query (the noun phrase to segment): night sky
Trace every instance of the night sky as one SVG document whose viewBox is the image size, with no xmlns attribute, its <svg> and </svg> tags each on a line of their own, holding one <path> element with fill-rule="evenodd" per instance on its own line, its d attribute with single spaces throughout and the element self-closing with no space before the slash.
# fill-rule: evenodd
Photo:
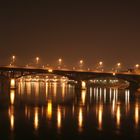
<svg viewBox="0 0 140 140">
<path fill-rule="evenodd" d="M 43 1 L 39 0 L 37 1 L 25 0 L 11 1 L 0 2 L 0 64 L 9 64 L 10 58 L 13 54 L 17 56 L 18 63 L 25 64 L 32 61 L 37 56 L 41 57 L 43 63 L 50 63 L 54 64 L 59 57 L 62 57 L 67 65 L 76 64 L 80 59 L 84 59 L 89 66 L 94 66 L 98 61 L 103 60 L 107 66 L 111 66 L 118 62 L 122 62 L 128 67 L 137 63 L 140 63 L 140 6 L 138 2 L 134 0 L 130 1 L 116 0 L 109 1 L 91 0 L 80 1 L 72 0 L 49 0 Z"/>
</svg>

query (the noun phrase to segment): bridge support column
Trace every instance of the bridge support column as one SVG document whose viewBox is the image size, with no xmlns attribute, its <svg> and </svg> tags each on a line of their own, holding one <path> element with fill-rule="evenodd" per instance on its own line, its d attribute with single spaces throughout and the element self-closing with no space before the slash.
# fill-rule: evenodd
<svg viewBox="0 0 140 140">
<path fill-rule="evenodd" d="M 86 82 L 81 80 L 78 80 L 76 85 L 75 86 L 76 89 L 85 90 L 87 89 L 86 84 Z"/>
<path fill-rule="evenodd" d="M 131 91 L 135 91 L 139 88 L 139 84 L 134 82 L 130 82 L 129 85 L 129 87 L 128 87 Z"/>
<path fill-rule="evenodd" d="M 15 89 L 16 87 L 16 79 L 12 78 L 10 80 L 10 87 L 11 89 Z"/>
</svg>

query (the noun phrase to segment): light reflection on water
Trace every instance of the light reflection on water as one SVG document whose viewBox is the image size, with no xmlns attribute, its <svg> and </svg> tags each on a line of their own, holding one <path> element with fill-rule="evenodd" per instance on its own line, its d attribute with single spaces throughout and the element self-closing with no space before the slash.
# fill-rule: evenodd
<svg viewBox="0 0 140 140">
<path fill-rule="evenodd" d="M 105 135 L 106 131 L 115 135 L 118 135 L 114 132 L 119 131 L 119 134 L 125 134 L 124 128 L 129 131 L 133 131 L 132 135 L 137 135 L 137 137 L 140 137 L 140 133 L 134 133 L 140 130 L 140 106 L 139 93 L 133 98 L 131 97 L 131 93 L 128 89 L 124 90 L 118 90 L 117 88 L 93 87 L 88 88 L 85 90 L 80 90 L 75 92 L 74 86 L 63 83 L 59 83 L 55 82 L 51 83 L 37 82 L 19 82 L 17 90 L 10 90 L 10 102 L 8 108 L 8 117 L 9 127 L 12 133 L 18 133 L 15 129 L 20 127 L 21 123 L 25 123 L 24 129 L 28 129 L 28 125 L 36 131 L 34 132 L 42 131 L 43 135 L 47 138 L 47 134 L 43 133 L 48 130 L 48 132 L 53 131 L 54 134 L 59 135 L 64 135 L 69 131 L 73 131 L 76 136 L 78 133 L 87 135 L 85 133 L 92 135 L 91 129 L 97 133 L 101 132 Z M 6 123 L 7 119 L 3 118 Z M 131 127 L 126 127 L 130 124 Z M 0 124 L 0 131 L 2 127 Z M 33 135 L 31 129 L 31 134 Z"/>
</svg>

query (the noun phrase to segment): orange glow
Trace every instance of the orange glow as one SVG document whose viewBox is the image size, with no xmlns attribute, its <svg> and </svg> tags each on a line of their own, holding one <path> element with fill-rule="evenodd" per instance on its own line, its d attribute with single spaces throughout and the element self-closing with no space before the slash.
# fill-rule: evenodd
<svg viewBox="0 0 140 140">
<path fill-rule="evenodd" d="M 51 73 L 54 71 L 51 69 L 49 69 L 48 72 Z"/>
<path fill-rule="evenodd" d="M 86 82 L 84 81 L 82 81 L 82 89 L 86 89 Z"/>
<path fill-rule="evenodd" d="M 116 122 L 118 129 L 120 126 L 120 120 L 121 116 L 120 109 L 120 105 L 118 105 L 116 113 Z"/>
<path fill-rule="evenodd" d="M 15 79 L 11 79 L 10 83 L 10 87 L 13 88 L 15 88 Z"/>
<path fill-rule="evenodd" d="M 57 126 L 59 130 L 61 127 L 61 123 L 62 119 L 61 110 L 59 106 L 58 105 L 57 114 Z"/>
<path fill-rule="evenodd" d="M 14 129 L 14 108 L 15 107 L 11 106 L 8 111 L 9 117 L 10 119 L 10 123 L 11 131 L 15 130 Z"/>
<path fill-rule="evenodd" d="M 47 112 L 47 116 L 49 120 L 52 118 L 52 104 L 51 100 L 48 101 Z"/>
<path fill-rule="evenodd" d="M 82 131 L 83 123 L 83 115 L 82 108 L 79 109 L 78 121 L 79 131 Z"/>
<path fill-rule="evenodd" d="M 99 106 L 98 119 L 98 126 L 99 130 L 102 130 L 102 119 L 103 113 L 103 109 L 102 105 Z"/>
<path fill-rule="evenodd" d="M 13 106 L 14 103 L 15 97 L 15 90 L 11 90 L 10 93 L 10 102 Z"/>
<path fill-rule="evenodd" d="M 86 94 L 86 90 L 82 90 L 82 91 L 81 95 L 82 105 L 85 105 Z"/>
<path fill-rule="evenodd" d="M 38 130 L 39 124 L 38 112 L 38 108 L 35 108 L 34 117 L 34 126 L 35 130 Z"/>
<path fill-rule="evenodd" d="M 139 123 L 139 107 L 137 103 L 135 106 L 135 123 L 137 127 Z"/>
</svg>

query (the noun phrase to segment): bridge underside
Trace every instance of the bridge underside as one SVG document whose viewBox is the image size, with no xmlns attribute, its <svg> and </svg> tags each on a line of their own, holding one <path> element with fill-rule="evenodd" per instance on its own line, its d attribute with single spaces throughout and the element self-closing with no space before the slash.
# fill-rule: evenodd
<svg viewBox="0 0 140 140">
<path fill-rule="evenodd" d="M 19 68 L 12 68 L 2 67 L 4 68 L 0 68 L 0 76 L 1 76 L 5 77 L 9 79 L 14 78 L 16 79 L 21 77 L 24 76 L 30 75 L 47 74 L 52 74 L 62 76 L 64 76 L 70 79 L 70 80 L 74 80 L 77 81 L 81 86 L 81 81 L 86 81 L 92 79 L 101 78 L 105 78 L 107 77 L 121 79 L 129 82 L 130 83 L 129 88 L 139 88 L 140 80 L 140 75 L 130 74 L 116 73 L 115 75 L 112 73 L 108 73 L 92 72 L 75 71 L 59 70 L 54 70 L 51 72 L 48 71 L 50 70 L 42 69 L 35 69 Z"/>
</svg>

